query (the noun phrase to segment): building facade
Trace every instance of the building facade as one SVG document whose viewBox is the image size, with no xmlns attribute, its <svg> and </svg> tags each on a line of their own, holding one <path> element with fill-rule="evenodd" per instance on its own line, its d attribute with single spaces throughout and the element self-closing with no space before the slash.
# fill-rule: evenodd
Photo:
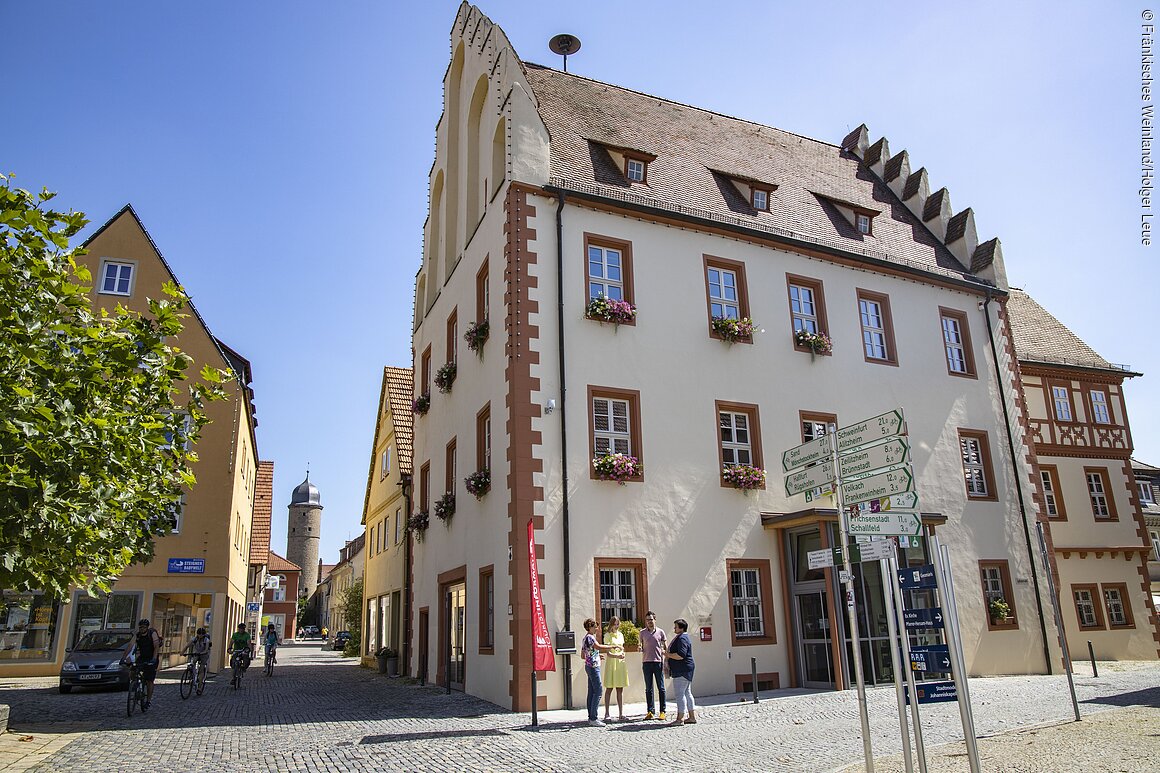
<svg viewBox="0 0 1160 773">
<path fill-rule="evenodd" d="M 268 567 L 270 579 L 264 592 L 264 599 L 261 619 L 257 630 L 263 631 L 269 623 L 273 623 L 280 637 L 285 641 L 292 641 L 296 637 L 297 611 L 301 573 L 300 567 L 271 550 L 268 555 Z"/>
<path fill-rule="evenodd" d="M 1157 500 L 1160 495 L 1160 468 L 1132 459 L 1132 466 L 1147 532 L 1152 551 L 1148 556 L 1148 574 L 1150 593 L 1155 607 L 1160 610 L 1160 504 Z"/>
<path fill-rule="evenodd" d="M 255 489 L 254 514 L 250 548 L 250 564 L 247 588 L 247 623 L 251 630 L 256 630 L 264 615 L 263 611 L 270 574 L 268 563 L 270 555 L 270 540 L 272 517 L 273 483 L 274 463 L 270 461 L 259 461 Z"/>
<path fill-rule="evenodd" d="M 324 616 L 331 638 L 340 630 L 350 630 L 350 622 L 342 606 L 347 592 L 357 582 L 363 578 L 365 567 L 365 536 L 360 534 L 353 540 L 348 541 L 340 551 L 339 561 L 330 571 L 327 577 L 326 611 Z M 354 634 L 358 634 L 362 627 L 356 624 Z"/>
<path fill-rule="evenodd" d="M 409 543 L 407 539 L 407 520 L 410 515 L 412 394 L 412 373 L 410 368 L 385 367 L 384 371 L 364 503 L 363 522 L 365 529 L 365 560 L 362 650 L 365 663 L 373 664 L 374 655 L 382 648 L 387 647 L 402 654 L 407 638 L 404 631 L 404 596 L 409 556 Z"/>
</svg>

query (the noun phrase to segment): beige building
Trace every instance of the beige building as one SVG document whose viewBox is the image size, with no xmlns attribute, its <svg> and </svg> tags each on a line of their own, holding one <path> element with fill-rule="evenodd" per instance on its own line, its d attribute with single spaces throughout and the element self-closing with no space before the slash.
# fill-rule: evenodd
<svg viewBox="0 0 1160 773">
<path fill-rule="evenodd" d="M 1148 556 L 1148 577 L 1153 604 L 1160 610 L 1160 501 L 1160 468 L 1132 459 L 1132 466 L 1147 532 L 1152 551 Z"/>
<path fill-rule="evenodd" d="M 1011 299 L 998 240 L 979 243 L 972 209 L 953 211 L 946 188 L 931 192 L 927 171 L 860 126 L 835 145 L 520 61 L 501 29 L 464 2 L 453 26 L 443 114 L 438 124 L 422 265 L 417 276 L 413 344 L 416 405 L 411 624 L 415 653 L 408 672 L 522 711 L 530 707 L 530 594 L 524 530 L 532 522 L 549 630 L 578 631 L 584 618 L 686 617 L 696 640 L 698 693 L 746 690 L 756 657 L 759 687 L 845 687 L 851 682 L 851 642 L 835 571 L 808 567 L 806 553 L 837 543 L 832 498 L 785 495 L 781 471 L 782 453 L 828 430 L 899 408 L 904 410 L 925 537 L 899 546 L 900 562 L 929 562 L 933 534 L 949 547 L 968 668 L 972 675 L 1058 671 L 1060 654 L 1034 530 L 1045 520 L 1007 306 Z M 861 648 L 869 684 L 892 681 L 881 576 L 876 563 L 855 567 Z M 539 675 L 542 707 L 581 703 L 586 681 L 578 660 L 560 654 L 557 672 Z M 625 453 L 639 465 L 620 485 L 602 475 L 595 459 L 608 450 Z M 740 463 L 768 471 L 763 487 L 744 491 L 731 481 Z M 799 332 L 826 334 L 833 349 L 813 352 Z M 630 653 L 630 697 L 640 696 L 639 654 Z M 995 587 L 1000 588 L 1009 614 L 994 620 Z M 908 604 L 930 606 L 930 592 L 911 594 Z M 600 298 L 626 303 L 601 315 Z M 628 307 L 634 312 L 616 324 L 607 317 Z"/>
<path fill-rule="evenodd" d="M 408 563 L 407 517 L 410 512 L 412 403 L 412 371 L 408 368 L 385 367 L 378 409 L 362 521 L 365 527 L 365 559 L 362 651 L 365 663 L 371 664 L 379 648 L 388 647 L 400 654 L 406 646 L 404 600 Z"/>
<path fill-rule="evenodd" d="M 345 592 L 364 576 L 365 564 L 365 536 L 360 534 L 340 549 L 339 562 L 333 566 L 326 579 L 327 587 L 324 598 L 325 603 L 323 619 L 331 640 L 338 631 L 349 630 L 349 622 L 342 610 L 341 605 Z"/>
<path fill-rule="evenodd" d="M 211 420 L 197 445 L 199 461 L 192 465 L 198 482 L 188 493 L 174 533 L 159 539 L 152 562 L 131 565 L 106 597 L 92 598 L 75 589 L 67 605 L 5 592 L 4 597 L 10 623 L 21 609 L 29 609 L 27 631 L 6 630 L 0 653 L 0 676 L 57 675 L 66 650 L 88 631 L 104 628 L 134 628 L 138 618 L 149 618 L 163 637 L 162 666 L 177 664 L 179 651 L 201 625 L 208 628 L 215 642 L 224 642 L 228 634 L 245 616 L 257 466 L 254 407 L 249 362 L 214 336 L 192 302 L 177 345 L 195 361 L 187 372 L 192 379 L 206 365 L 232 372 L 235 377 L 224 384 L 228 399 L 206 405 Z M 146 298 L 163 298 L 162 286 L 168 282 L 180 283 L 134 211 L 128 204 L 84 243 L 89 253 L 78 260 L 93 273 L 93 306 L 110 310 L 118 304 L 147 313 Z M 215 669 L 224 664 L 224 646 L 215 647 Z"/>
</svg>

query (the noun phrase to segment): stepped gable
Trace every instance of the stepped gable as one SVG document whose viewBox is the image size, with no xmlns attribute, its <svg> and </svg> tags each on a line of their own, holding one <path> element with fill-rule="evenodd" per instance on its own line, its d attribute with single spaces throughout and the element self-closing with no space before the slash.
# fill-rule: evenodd
<svg viewBox="0 0 1160 773">
<path fill-rule="evenodd" d="M 1011 287 L 1007 307 L 1017 357 L 1021 361 L 1077 366 L 1113 371 L 1121 375 L 1131 374 L 1106 360 L 1021 289 Z"/>
<path fill-rule="evenodd" d="M 874 172 L 862 166 L 857 155 L 836 145 L 525 62 L 524 69 L 551 138 L 550 176 L 563 188 L 660 209 L 732 223 L 912 267 L 944 276 L 963 277 L 966 271 L 952 253 L 931 234 Z M 770 196 L 770 212 L 739 213 L 723 195 L 716 173 L 762 181 L 778 186 Z M 844 229 L 819 198 L 848 203 L 875 212 L 873 237 Z M 648 184 L 630 184 L 612 161 L 606 148 L 629 149 L 655 156 L 648 169 Z M 860 126 L 842 142 L 859 153 L 865 150 L 865 126 Z"/>
</svg>

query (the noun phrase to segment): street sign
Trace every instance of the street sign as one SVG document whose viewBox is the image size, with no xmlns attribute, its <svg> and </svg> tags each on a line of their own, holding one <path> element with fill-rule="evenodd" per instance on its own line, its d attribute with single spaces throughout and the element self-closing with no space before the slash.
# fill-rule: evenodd
<svg viewBox="0 0 1160 773">
<path fill-rule="evenodd" d="M 932 563 L 920 566 L 897 570 L 901 589 L 912 589 L 935 588 L 936 584 L 934 569 Z"/>
<path fill-rule="evenodd" d="M 818 465 L 786 474 L 785 483 L 786 495 L 790 496 L 805 491 L 816 489 L 835 480 L 833 465 L 827 463 Z"/>
<path fill-rule="evenodd" d="M 901 408 L 891 411 L 836 430 L 839 455 L 864 445 L 893 436 L 902 434 L 904 427 Z"/>
<path fill-rule="evenodd" d="M 796 447 L 788 450 L 783 454 L 783 469 L 787 471 L 829 457 L 831 453 L 829 435 L 823 435 Z"/>
<path fill-rule="evenodd" d="M 896 546 L 894 542 L 890 540 L 878 540 L 858 545 L 861 560 L 865 561 L 882 560 L 887 558 L 895 552 Z"/>
<path fill-rule="evenodd" d="M 256 613 L 260 612 L 261 606 L 261 602 L 247 602 L 247 613 Z"/>
<path fill-rule="evenodd" d="M 887 512 L 861 514 L 850 518 L 848 524 L 848 533 L 852 535 L 915 536 L 919 534 L 921 529 L 921 520 L 916 513 L 889 511 Z"/>
<path fill-rule="evenodd" d="M 807 552 L 808 567 L 812 570 L 835 566 L 834 553 L 833 549 L 828 548 L 826 549 L 816 550 Z"/>
<path fill-rule="evenodd" d="M 904 610 L 903 618 L 906 629 L 910 631 L 933 629 L 940 629 L 944 627 L 941 607 L 931 607 L 933 608 Z"/>
<path fill-rule="evenodd" d="M 897 438 L 878 445 L 857 449 L 839 457 L 839 465 L 842 477 L 847 480 L 850 476 L 867 473 L 883 468 L 902 464 L 909 461 L 909 444 L 901 438 Z"/>
<path fill-rule="evenodd" d="M 168 558 L 167 573 L 190 573 L 201 574 L 205 572 L 205 558 Z"/>
<path fill-rule="evenodd" d="M 846 504 L 853 504 L 889 496 L 900 493 L 912 491 L 914 487 L 914 475 L 908 464 L 905 468 L 885 472 L 866 478 L 842 483 L 842 493 Z"/>
<path fill-rule="evenodd" d="M 957 691 L 953 681 L 941 681 L 939 682 L 922 682 L 917 684 L 915 689 L 919 705 L 933 703 L 958 701 Z M 909 691 L 907 687 L 906 703 L 910 704 Z"/>
<path fill-rule="evenodd" d="M 948 645 L 928 645 L 926 646 L 911 646 L 910 651 L 911 668 L 913 671 L 951 673 L 951 663 Z"/>
<path fill-rule="evenodd" d="M 879 501 L 880 509 L 887 510 L 897 509 L 910 510 L 914 510 L 918 508 L 918 496 L 916 492 L 912 491 L 881 498 Z"/>
</svg>

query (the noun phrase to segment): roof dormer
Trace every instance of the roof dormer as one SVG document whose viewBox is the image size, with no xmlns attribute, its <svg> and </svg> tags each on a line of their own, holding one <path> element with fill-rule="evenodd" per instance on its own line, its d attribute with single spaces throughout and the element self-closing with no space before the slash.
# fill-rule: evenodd
<svg viewBox="0 0 1160 773">
<path fill-rule="evenodd" d="M 609 154 L 625 179 L 631 184 L 637 184 L 648 185 L 648 166 L 658 157 L 649 153 L 629 148 L 612 146 L 605 144 L 603 146 Z"/>
<path fill-rule="evenodd" d="M 881 212 L 815 192 L 814 195 L 819 199 L 829 204 L 842 215 L 852 228 L 862 235 L 873 236 L 873 226 L 874 218 Z"/>
</svg>

